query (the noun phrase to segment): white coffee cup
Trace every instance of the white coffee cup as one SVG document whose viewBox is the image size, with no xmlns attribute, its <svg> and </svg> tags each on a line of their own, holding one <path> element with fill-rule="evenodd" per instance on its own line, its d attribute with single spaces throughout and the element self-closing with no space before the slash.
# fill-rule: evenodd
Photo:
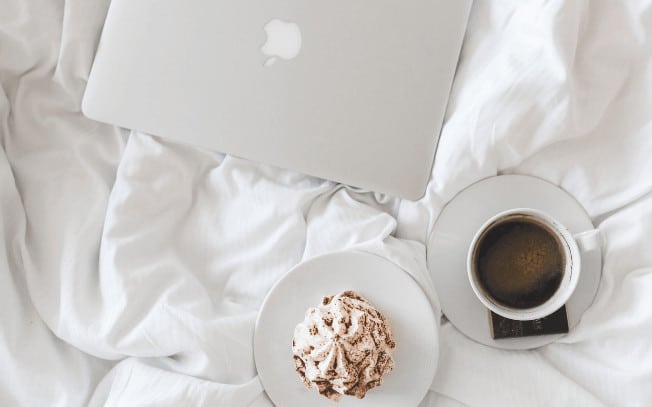
<svg viewBox="0 0 652 407">
<path fill-rule="evenodd" d="M 504 317 L 515 320 L 534 320 L 550 315 L 566 304 L 576 288 L 580 277 L 582 253 L 598 249 L 602 243 L 599 231 L 595 229 L 576 234 L 572 234 L 566 227 L 549 215 L 539 210 L 528 208 L 517 208 L 498 213 L 483 224 L 474 236 L 469 248 L 467 258 L 467 272 L 472 289 L 479 300 L 489 309 L 495 313 Z M 484 288 L 479 278 L 476 255 L 479 248 L 479 244 L 488 231 L 492 230 L 496 226 L 509 220 L 509 219 L 527 218 L 534 223 L 538 223 L 554 234 L 560 244 L 563 257 L 563 268 L 561 282 L 556 290 L 545 302 L 530 308 L 513 308 L 502 303 L 493 298 Z"/>
</svg>

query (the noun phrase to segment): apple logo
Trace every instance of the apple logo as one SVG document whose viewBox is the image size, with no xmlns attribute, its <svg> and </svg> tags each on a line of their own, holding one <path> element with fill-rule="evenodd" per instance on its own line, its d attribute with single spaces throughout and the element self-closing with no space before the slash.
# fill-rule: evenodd
<svg viewBox="0 0 652 407">
<path fill-rule="evenodd" d="M 266 35 L 266 42 L 261 48 L 262 53 L 268 57 L 263 66 L 268 67 L 276 62 L 278 58 L 286 60 L 290 60 L 296 57 L 300 52 L 302 44 L 301 32 L 297 24 L 283 21 L 278 19 L 274 19 L 267 23 L 264 27 Z"/>
</svg>

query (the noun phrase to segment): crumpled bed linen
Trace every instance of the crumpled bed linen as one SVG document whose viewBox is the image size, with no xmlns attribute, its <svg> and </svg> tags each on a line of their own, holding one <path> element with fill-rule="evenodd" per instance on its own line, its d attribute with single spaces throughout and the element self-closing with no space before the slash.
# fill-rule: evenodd
<svg viewBox="0 0 652 407">
<path fill-rule="evenodd" d="M 256 376 L 251 343 L 257 311 L 270 287 L 292 266 L 316 255 L 343 250 L 367 250 L 391 259 L 416 278 L 437 309 L 437 296 L 427 271 L 425 242 L 443 206 L 461 189 L 488 176 L 517 173 L 536 176 L 561 186 L 582 203 L 603 235 L 603 278 L 595 301 L 575 330 L 558 342 L 534 351 L 500 351 L 471 342 L 446 321 L 440 328 L 440 361 L 437 376 L 421 406 L 602 406 L 648 406 L 652 401 L 652 4 L 649 0 L 543 1 L 475 0 L 430 184 L 424 199 L 412 202 L 381 195 L 90 121 L 81 115 L 80 102 L 109 1 L 105 0 L 2 0 L 0 10 L 0 406 L 272 406 Z"/>
</svg>

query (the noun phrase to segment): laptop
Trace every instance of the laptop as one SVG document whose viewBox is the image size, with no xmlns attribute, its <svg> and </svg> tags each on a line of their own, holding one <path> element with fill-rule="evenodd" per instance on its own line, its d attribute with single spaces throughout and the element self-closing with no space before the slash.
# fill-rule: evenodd
<svg viewBox="0 0 652 407">
<path fill-rule="evenodd" d="M 82 110 L 88 118 L 358 187 L 413 200 L 423 196 L 428 181 L 471 6 L 471 0 L 373 0 L 112 0 L 84 95 Z"/>
</svg>

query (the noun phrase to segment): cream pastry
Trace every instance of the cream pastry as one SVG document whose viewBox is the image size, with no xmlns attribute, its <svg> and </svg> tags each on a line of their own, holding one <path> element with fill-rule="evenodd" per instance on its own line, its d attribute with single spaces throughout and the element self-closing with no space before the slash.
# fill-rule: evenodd
<svg viewBox="0 0 652 407">
<path fill-rule="evenodd" d="M 296 326 L 292 343 L 292 347 L 296 370 L 307 388 L 316 387 L 319 393 L 336 402 L 343 394 L 363 398 L 367 391 L 382 384 L 383 376 L 392 370 L 394 366 L 392 352 L 396 347 L 388 321 L 377 309 L 361 296 L 352 291 L 346 291 L 337 295 L 324 297 L 321 306 L 307 309 L 304 321 Z"/>
</svg>

